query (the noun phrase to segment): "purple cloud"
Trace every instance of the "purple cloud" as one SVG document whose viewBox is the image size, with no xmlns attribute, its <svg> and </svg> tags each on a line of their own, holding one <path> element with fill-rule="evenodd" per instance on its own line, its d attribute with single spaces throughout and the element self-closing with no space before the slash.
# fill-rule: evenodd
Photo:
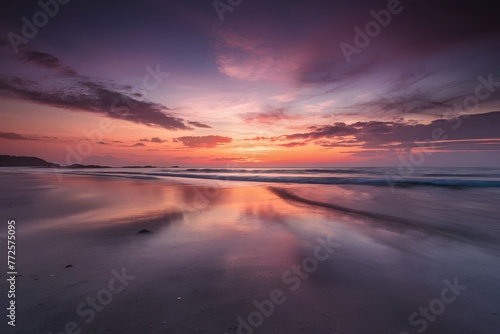
<svg viewBox="0 0 500 334">
<path fill-rule="evenodd" d="M 177 142 L 181 142 L 185 146 L 189 147 L 204 148 L 211 148 L 215 147 L 219 145 L 230 143 L 232 142 L 232 138 L 228 137 L 213 135 L 207 136 L 187 136 L 176 138 L 172 141 Z"/>
<path fill-rule="evenodd" d="M 212 127 L 206 124 L 201 123 L 196 121 L 189 121 L 188 124 L 194 126 L 194 127 L 203 128 L 212 129 Z"/>
<path fill-rule="evenodd" d="M 192 130 L 192 128 L 186 125 L 184 120 L 171 114 L 169 108 L 161 104 L 143 100 L 134 95 L 133 88 L 127 85 L 120 85 L 112 82 L 108 82 L 80 75 L 75 71 L 65 65 L 56 57 L 50 54 L 33 51 L 27 51 L 24 55 L 25 63 L 32 63 L 42 68 L 57 71 L 57 75 L 53 77 L 45 77 L 43 86 L 37 79 L 8 76 L 0 77 L 0 93 L 5 96 L 13 97 L 55 107 L 78 111 L 90 112 L 106 116 L 111 118 L 120 119 L 152 127 L 159 127 L 170 130 Z M 192 122 L 197 127 L 209 127 L 203 123 Z M 64 81 L 59 80 L 61 75 L 65 77 Z"/>
</svg>

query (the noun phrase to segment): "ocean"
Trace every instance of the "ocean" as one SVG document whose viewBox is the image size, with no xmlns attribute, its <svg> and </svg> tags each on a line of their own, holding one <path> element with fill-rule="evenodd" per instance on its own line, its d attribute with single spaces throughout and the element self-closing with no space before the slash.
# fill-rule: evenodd
<svg viewBox="0 0 500 334">
<path fill-rule="evenodd" d="M 452 187 L 457 188 L 482 187 L 500 187 L 500 168 L 424 168 L 402 169 L 386 167 L 360 167 L 356 168 L 143 168 L 139 169 L 123 168 L 89 169 L 61 169 L 56 171 L 62 174 L 72 174 L 117 177 L 125 177 L 143 179 L 184 178 L 197 179 L 208 179 L 226 181 L 238 181 L 271 183 L 351 185 L 366 185 L 387 187 L 420 186 Z"/>
</svg>

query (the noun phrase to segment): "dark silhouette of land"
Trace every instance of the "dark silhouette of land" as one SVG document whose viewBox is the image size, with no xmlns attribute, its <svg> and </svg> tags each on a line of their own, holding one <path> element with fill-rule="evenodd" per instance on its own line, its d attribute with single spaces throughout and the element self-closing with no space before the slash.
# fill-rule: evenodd
<svg viewBox="0 0 500 334">
<path fill-rule="evenodd" d="M 92 165 L 74 164 L 66 166 L 62 166 L 56 163 L 47 162 L 46 160 L 36 157 L 17 156 L 5 155 L 0 155 L 0 167 L 34 167 L 67 168 L 72 168 L 76 169 L 85 168 L 111 168 L 110 166 Z M 155 168 L 155 166 L 148 165 L 146 166 L 125 166 L 121 168 Z M 177 165 L 172 168 L 179 168 Z"/>
<path fill-rule="evenodd" d="M 0 155 L 0 167 L 60 167 L 60 165 L 55 163 L 51 163 L 39 158 L 35 157 L 16 156 L 6 155 Z"/>
</svg>

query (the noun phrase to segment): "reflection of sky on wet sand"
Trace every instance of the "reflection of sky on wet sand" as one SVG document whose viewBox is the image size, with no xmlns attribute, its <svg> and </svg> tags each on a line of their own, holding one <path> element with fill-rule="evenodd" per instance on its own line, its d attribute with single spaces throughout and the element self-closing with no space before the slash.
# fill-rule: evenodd
<svg viewBox="0 0 500 334">
<path fill-rule="evenodd" d="M 498 305 L 496 283 L 500 272 L 494 265 L 498 255 L 477 247 L 407 229 L 380 228 L 385 225 L 375 219 L 282 199 L 263 185 L 226 188 L 206 188 L 216 183 L 188 184 L 82 177 L 68 177 L 60 184 L 44 176 L 29 176 L 31 182 L 24 184 L 25 207 L 33 208 L 18 215 L 18 220 L 28 222 L 19 228 L 20 237 L 26 244 L 24 248 L 21 287 L 32 296 L 21 295 L 20 299 L 26 306 L 21 312 L 39 312 L 39 318 L 53 325 L 48 331 L 62 327 L 67 318 L 76 317 L 73 310 L 83 298 L 106 284 L 111 269 L 126 267 L 136 278 L 130 287 L 88 329 L 106 327 L 111 322 L 116 323 L 116 330 L 142 332 L 151 323 L 158 332 L 223 332 L 237 325 L 236 318 L 254 311 L 253 301 L 267 299 L 272 290 L 278 288 L 285 292 L 287 300 L 259 329 L 263 334 L 277 329 L 284 334 L 294 331 L 325 333 L 386 332 L 390 329 L 406 330 L 408 315 L 440 295 L 444 280 L 457 277 L 471 288 L 428 329 L 427 333 L 457 332 L 465 328 L 473 328 L 473 319 L 481 319 L 486 324 L 491 323 L 490 314 Z M 313 253 L 319 239 L 328 236 L 340 244 L 340 248 L 293 292 L 282 280 L 283 273 Z M 318 201 L 342 196 L 345 205 L 355 200 L 355 194 L 343 187 L 314 188 Z M 55 297 L 58 305 L 37 308 L 37 303 Z M 284 186 L 297 193 L 311 195 L 312 189 Z M 368 187 L 363 190 L 364 198 L 379 198 Z M 60 271 L 68 262 L 74 265 L 73 271 Z M 136 232 L 144 228 L 151 230 L 153 234 L 141 235 Z M 10 214 L 20 209 L 12 206 Z"/>
</svg>

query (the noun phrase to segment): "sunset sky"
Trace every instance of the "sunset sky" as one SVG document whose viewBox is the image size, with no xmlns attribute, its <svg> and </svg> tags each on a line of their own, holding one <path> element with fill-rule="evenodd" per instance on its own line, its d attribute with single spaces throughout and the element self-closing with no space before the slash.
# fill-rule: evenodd
<svg viewBox="0 0 500 334">
<path fill-rule="evenodd" d="M 497 166 L 500 162 L 500 29 L 495 2 L 474 1 L 458 6 L 456 1 L 326 1 L 202 0 L 151 1 L 72 1 L 54 6 L 55 1 L 45 0 L 50 15 L 36 13 L 43 10 L 37 1 L 8 1 L 3 2 L 0 14 L 0 154 L 35 156 L 64 165 L 75 163 L 119 166 L 140 164 L 194 166 L 395 166 L 412 155 L 427 153 L 423 166 Z M 35 34 L 28 26 L 36 20 L 40 23 Z"/>
</svg>

